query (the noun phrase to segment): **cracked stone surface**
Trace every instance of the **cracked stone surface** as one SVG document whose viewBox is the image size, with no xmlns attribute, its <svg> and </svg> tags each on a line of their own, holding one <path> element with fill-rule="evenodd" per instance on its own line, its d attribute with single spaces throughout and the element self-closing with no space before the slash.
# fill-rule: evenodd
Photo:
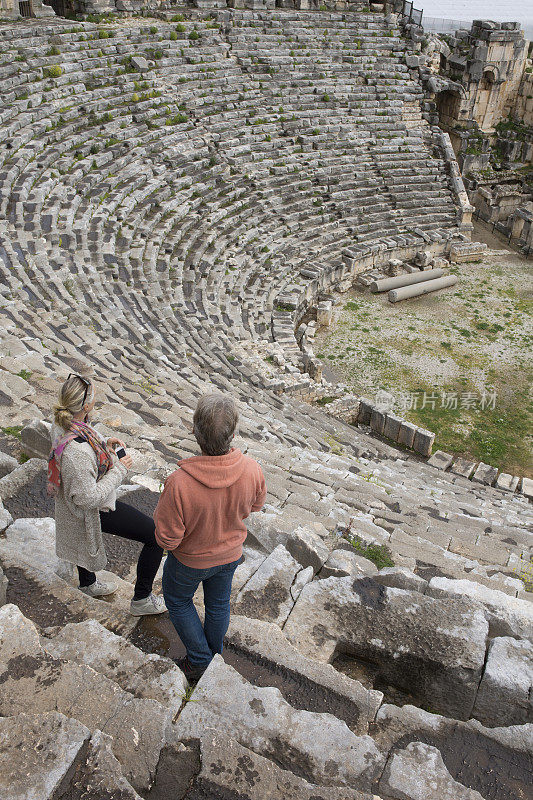
<svg viewBox="0 0 533 800">
<path fill-rule="evenodd" d="M 194 692 L 194 703 L 188 703 L 180 714 L 175 727 L 178 738 L 201 737 L 203 731 L 210 727 L 222 734 L 232 731 L 232 735 L 239 743 L 272 760 L 281 767 L 307 780 L 318 784 L 351 786 L 355 784 L 362 790 L 368 790 L 384 765 L 384 757 L 369 736 L 358 736 L 351 732 L 344 722 L 329 714 L 295 711 L 283 698 L 280 692 L 273 688 L 256 688 L 243 679 L 235 670 L 225 664 L 220 656 L 215 656 Z"/>
<path fill-rule="evenodd" d="M 347 677 L 328 664 L 304 657 L 288 640 L 284 633 L 275 624 L 233 615 L 230 621 L 227 639 L 232 654 L 236 652 L 247 659 L 249 663 L 239 668 L 245 672 L 254 673 L 254 665 L 260 665 L 266 673 L 262 685 L 270 685 L 275 681 L 283 696 L 295 708 L 333 713 L 345 722 L 355 733 L 367 733 L 369 723 L 373 721 L 383 698 L 382 692 L 366 690 L 360 683 Z M 229 657 L 226 650 L 225 659 Z"/>
<path fill-rule="evenodd" d="M 235 613 L 257 618 L 283 625 L 294 604 L 291 594 L 291 589 L 298 573 L 302 570 L 302 566 L 295 560 L 284 546 L 279 544 L 263 562 L 237 595 L 233 604 L 233 609 Z"/>
<path fill-rule="evenodd" d="M 15 652 L 8 636 L 0 648 L 0 715 L 12 716 L 22 713 L 30 706 L 35 713 L 43 713 L 54 710 L 74 718 L 91 730 L 99 729 L 113 737 L 113 752 L 122 765 L 125 777 L 136 787 L 147 787 L 151 782 L 165 734 L 169 713 L 156 701 L 136 698 L 120 689 L 118 685 L 86 666 L 54 658 L 44 652 L 39 652 L 34 641 L 33 652 Z M 33 638 L 32 625 L 27 620 L 25 638 Z M 11 608 L 6 605 L 0 613 Z"/>
<path fill-rule="evenodd" d="M 510 637 L 495 638 L 490 644 L 485 668 L 476 699 L 473 714 L 484 725 L 494 727 L 503 727 L 533 722 L 533 643 L 524 640 L 520 641 Z"/>
<path fill-rule="evenodd" d="M 52 800 L 57 796 L 56 792 L 64 787 L 69 771 L 78 759 L 82 759 L 87 751 L 91 734 L 88 728 L 76 720 L 52 710 L 43 714 L 36 713 L 30 714 L 23 713 L 0 718 L 0 795 L 7 800 L 27 800 L 32 797 L 41 800 Z"/>
<path fill-rule="evenodd" d="M 84 664 L 114 681 L 123 689 L 136 697 L 156 700 L 176 713 L 180 708 L 187 686 L 187 682 L 183 673 L 172 661 L 154 654 L 146 654 L 120 636 L 113 633 L 93 619 L 75 624 L 67 624 L 53 638 L 42 640 L 43 648 L 53 657 Z"/>
<path fill-rule="evenodd" d="M 453 779 L 447 770 L 442 759 L 440 752 L 435 748 L 419 742 L 411 742 L 406 748 L 393 754 L 388 761 L 384 774 L 379 783 L 379 791 L 388 797 L 398 800 L 485 800 L 478 792 L 465 787 Z"/>
<path fill-rule="evenodd" d="M 371 578 L 332 577 L 322 581 L 315 581 L 305 586 L 283 630 L 292 643 L 306 655 L 328 662 L 340 651 L 368 660 L 377 665 L 381 676 L 393 685 L 412 691 L 437 710 L 460 719 L 468 719 L 473 705 L 485 658 L 485 642 L 489 627 L 481 609 L 455 600 L 436 600 L 414 592 L 383 586 Z"/>
</svg>

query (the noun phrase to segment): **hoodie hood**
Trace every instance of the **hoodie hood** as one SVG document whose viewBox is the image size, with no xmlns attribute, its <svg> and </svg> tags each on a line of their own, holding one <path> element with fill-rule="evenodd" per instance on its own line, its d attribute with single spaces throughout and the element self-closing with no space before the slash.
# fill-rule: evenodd
<svg viewBox="0 0 533 800">
<path fill-rule="evenodd" d="M 221 456 L 195 456 L 178 462 L 178 466 L 195 480 L 209 488 L 225 488 L 234 484 L 242 475 L 246 465 L 245 457 L 239 449 L 232 448 L 229 453 Z"/>
</svg>

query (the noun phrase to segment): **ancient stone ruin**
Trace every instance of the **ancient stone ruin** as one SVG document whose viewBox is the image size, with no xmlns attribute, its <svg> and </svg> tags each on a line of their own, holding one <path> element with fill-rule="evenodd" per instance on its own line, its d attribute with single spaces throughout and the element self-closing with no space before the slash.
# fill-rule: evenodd
<svg viewBox="0 0 533 800">
<path fill-rule="evenodd" d="M 471 207 L 449 137 L 435 124 L 433 101 L 412 61 L 420 51 L 383 4 L 353 4 L 345 12 L 281 8 L 164 9 L 147 18 L 74 22 L 63 18 L 0 23 L 0 680 L 0 797 L 4 800 L 196 800 L 200 798 L 341 800 L 527 800 L 533 784 L 531 481 L 477 467 L 431 452 L 431 433 L 410 428 L 361 400 L 356 409 L 341 398 L 329 412 L 303 401 L 325 392 L 310 343 L 316 322 L 304 316 L 310 307 L 329 320 L 328 292 L 352 285 L 361 273 L 393 277 L 399 264 L 419 259 L 422 270 L 472 258 Z M 228 644 L 193 689 L 171 659 L 183 654 L 167 617 L 139 620 L 129 615 L 136 547 L 107 535 L 109 570 L 118 576 L 119 590 L 106 603 L 80 593 L 70 567 L 55 557 L 53 507 L 44 490 L 50 411 L 61 378 L 89 364 L 99 391 L 99 430 L 125 438 L 135 466 L 121 492 L 128 502 L 150 513 L 176 460 L 197 453 L 190 420 L 199 395 L 215 389 L 235 395 L 241 414 L 238 445 L 261 463 L 268 483 L 268 505 L 250 519 L 244 560 L 235 574 Z"/>
<path fill-rule="evenodd" d="M 429 105 L 435 121 L 449 134 L 464 180 L 469 199 L 475 209 L 476 216 L 529 256 L 533 246 L 533 79 L 532 42 L 527 42 L 518 22 L 499 23 L 488 20 L 475 20 L 470 30 L 458 30 L 451 36 L 430 34 L 424 36 L 418 27 L 411 31 L 418 52 L 407 59 L 408 66 L 417 71 L 428 92 Z"/>
</svg>

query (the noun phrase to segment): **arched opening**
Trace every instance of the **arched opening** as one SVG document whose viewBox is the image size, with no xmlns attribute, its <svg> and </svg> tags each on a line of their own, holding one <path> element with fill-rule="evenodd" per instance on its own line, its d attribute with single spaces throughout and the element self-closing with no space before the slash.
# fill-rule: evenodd
<svg viewBox="0 0 533 800">
<path fill-rule="evenodd" d="M 483 74 L 482 78 L 480 82 L 480 90 L 491 90 L 495 82 L 496 78 L 495 72 L 492 70 L 486 70 Z"/>
</svg>

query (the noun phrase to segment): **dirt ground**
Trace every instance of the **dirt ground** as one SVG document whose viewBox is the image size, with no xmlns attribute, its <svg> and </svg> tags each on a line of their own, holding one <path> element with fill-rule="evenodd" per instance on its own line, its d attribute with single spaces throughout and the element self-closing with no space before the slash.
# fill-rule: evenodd
<svg viewBox="0 0 533 800">
<path fill-rule="evenodd" d="M 374 296 L 366 289 L 355 289 L 338 297 L 333 326 L 318 332 L 314 351 L 323 360 L 325 377 L 345 383 L 357 394 L 388 403 L 389 408 L 402 416 L 428 428 L 437 434 L 434 447 L 490 463 L 514 474 L 533 476 L 533 413 L 531 391 L 533 384 L 533 261 L 509 250 L 485 229 L 477 227 L 473 239 L 486 242 L 491 249 L 480 263 L 453 265 L 448 270 L 459 277 L 457 285 L 436 293 L 394 304 L 389 303 L 386 293 Z"/>
</svg>

